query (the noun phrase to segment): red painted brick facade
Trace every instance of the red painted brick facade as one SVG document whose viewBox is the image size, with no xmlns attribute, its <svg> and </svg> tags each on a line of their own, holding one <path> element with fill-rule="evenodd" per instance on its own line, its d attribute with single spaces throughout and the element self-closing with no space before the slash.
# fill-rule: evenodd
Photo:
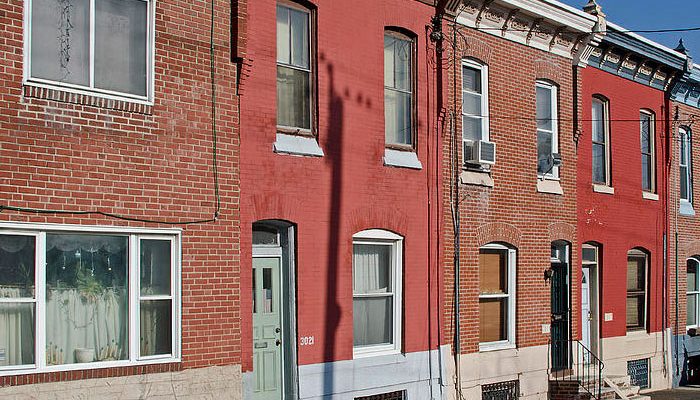
<svg viewBox="0 0 700 400">
<path fill-rule="evenodd" d="M 403 353 L 425 351 L 438 345 L 436 311 L 435 294 L 430 295 L 428 289 L 437 275 L 430 237 L 436 237 L 436 211 L 427 205 L 435 193 L 428 186 L 434 186 L 435 133 L 436 115 L 434 94 L 435 80 L 432 53 L 428 52 L 425 29 L 435 9 L 421 3 L 395 0 L 345 2 L 322 0 L 299 3 L 314 10 L 316 23 L 311 46 L 316 51 L 317 113 L 317 142 L 325 154 L 321 157 L 301 157 L 272 152 L 276 131 L 276 1 L 248 1 L 247 45 L 241 104 L 241 285 L 243 293 L 251 292 L 252 223 L 267 219 L 283 220 L 294 224 L 296 231 L 296 291 L 298 336 L 315 336 L 314 345 L 297 346 L 299 365 L 353 359 L 352 235 L 360 231 L 373 228 L 392 231 L 404 237 L 403 282 Z M 415 34 L 417 77 L 417 155 L 424 169 L 418 170 L 383 166 L 385 145 L 383 67 L 383 37 L 385 27 L 398 27 Z M 244 372 L 252 369 L 252 314 L 244 311 L 242 315 L 242 360 Z M 242 296 L 240 309 L 251 310 L 251 297 Z"/>
<path fill-rule="evenodd" d="M 665 226 L 666 171 L 664 162 L 667 151 L 667 127 L 665 121 L 667 108 L 664 92 L 589 66 L 582 73 L 582 134 L 578 147 L 578 222 L 579 244 L 594 243 L 600 246 L 599 256 L 601 276 L 600 299 L 600 320 L 607 313 L 612 313 L 613 321 L 600 321 L 602 338 L 626 335 L 627 252 L 633 248 L 643 249 L 650 255 L 649 270 L 648 313 L 647 332 L 658 332 L 662 329 L 663 297 L 663 237 Z M 594 192 L 592 182 L 592 100 L 594 95 L 601 96 L 609 100 L 611 185 L 614 189 L 614 194 Z M 655 116 L 655 142 L 656 200 L 642 197 L 642 167 L 640 143 L 640 110 L 650 110 Z M 581 256 L 579 252 L 576 256 L 576 266 L 580 268 Z"/>
<path fill-rule="evenodd" d="M 213 171 L 212 96 L 210 70 L 210 31 L 211 3 L 207 1 L 157 1 L 155 13 L 155 89 L 153 105 L 141 105 L 123 101 L 106 101 L 98 97 L 70 95 L 62 91 L 37 90 L 23 85 L 24 49 L 23 18 L 24 4 L 23 0 L 10 0 L 0 3 L 0 156 L 0 204 L 4 206 L 39 208 L 66 211 L 99 211 L 140 219 L 180 222 L 212 219 L 216 206 Z M 238 156 L 238 103 L 235 94 L 235 67 L 230 61 L 230 2 L 215 1 L 214 42 L 218 173 L 221 201 L 220 216 L 215 222 L 182 225 L 182 363 L 0 378 L 0 385 L 88 378 L 175 370 L 213 365 L 240 365 L 239 219 Z M 94 215 L 24 213 L 2 210 L 0 221 L 156 228 L 170 225 L 126 221 Z"/>
</svg>

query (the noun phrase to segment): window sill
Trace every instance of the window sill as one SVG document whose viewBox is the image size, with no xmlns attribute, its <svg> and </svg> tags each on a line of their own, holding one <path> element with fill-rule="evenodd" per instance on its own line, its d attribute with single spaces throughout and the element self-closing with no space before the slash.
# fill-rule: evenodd
<svg viewBox="0 0 700 400">
<path fill-rule="evenodd" d="M 416 153 L 412 151 L 403 151 L 389 148 L 385 148 L 385 151 L 383 161 L 385 166 L 404 168 L 420 170 L 422 169 L 422 165 L 418 158 Z"/>
<path fill-rule="evenodd" d="M 558 195 L 563 195 L 563 190 L 560 184 L 559 180 L 549 179 L 546 178 L 543 180 L 539 178 L 537 180 L 537 191 L 540 193 L 546 193 Z"/>
<path fill-rule="evenodd" d="M 690 202 L 686 201 L 680 201 L 679 214 L 686 216 L 695 216 L 695 212 L 693 206 Z"/>
<path fill-rule="evenodd" d="M 34 98 L 96 107 L 143 114 L 150 115 L 152 111 L 153 102 L 143 99 L 139 99 L 114 95 L 110 95 L 84 89 L 78 89 L 31 81 L 26 81 L 23 85 L 24 98 Z"/>
<path fill-rule="evenodd" d="M 273 146 L 273 151 L 277 153 L 304 156 L 323 157 L 324 153 L 320 147 L 315 137 L 292 135 L 278 132 L 276 136 L 276 140 Z"/>
<path fill-rule="evenodd" d="M 463 170 L 460 175 L 460 183 L 464 185 L 472 185 L 488 187 L 494 187 L 494 181 L 489 171 L 485 171 Z"/>
<path fill-rule="evenodd" d="M 595 184 L 595 182 L 592 186 L 594 192 L 598 193 L 614 195 L 615 191 L 613 187 L 607 185 L 601 184 Z"/>
<path fill-rule="evenodd" d="M 21 375 L 56 372 L 89 370 L 109 368 L 141 366 L 172 363 L 181 363 L 181 358 L 164 357 L 162 358 L 153 358 L 145 360 L 134 361 L 124 360 L 87 363 L 77 363 L 52 366 L 46 366 L 38 369 L 35 365 L 25 366 L 9 367 L 13 369 L 0 369 L 0 376 Z"/>
<path fill-rule="evenodd" d="M 657 193 L 653 193 L 644 191 L 642 192 L 642 196 L 644 199 L 657 201 L 659 200 L 659 196 Z"/>
<path fill-rule="evenodd" d="M 631 338 L 644 338 L 649 336 L 649 334 L 645 328 L 634 329 L 630 329 L 628 328 L 626 333 L 626 337 Z"/>
<path fill-rule="evenodd" d="M 479 352 L 490 352 L 495 351 L 515 349 L 516 345 L 510 342 L 495 342 L 491 343 L 479 343 Z"/>
<path fill-rule="evenodd" d="M 353 348 L 353 359 L 359 359 L 373 357 L 387 356 L 398 355 L 402 353 L 397 349 L 393 346 L 371 346 L 360 348 Z"/>
</svg>

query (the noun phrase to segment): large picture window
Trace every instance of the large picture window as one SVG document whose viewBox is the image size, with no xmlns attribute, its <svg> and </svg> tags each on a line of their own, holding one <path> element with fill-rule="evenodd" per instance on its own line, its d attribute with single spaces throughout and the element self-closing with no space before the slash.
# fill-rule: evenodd
<svg viewBox="0 0 700 400">
<path fill-rule="evenodd" d="M 391 353 L 400 351 L 401 325 L 401 275 L 403 238 L 390 232 L 381 230 L 366 230 L 353 235 L 353 340 L 355 356 L 372 355 L 380 353 Z"/>
<path fill-rule="evenodd" d="M 27 60 L 28 71 L 27 78 L 33 82 L 131 97 L 137 99 L 148 99 L 152 77 L 153 27 L 152 18 L 152 0 L 28 0 L 28 38 L 29 50 Z"/>
<path fill-rule="evenodd" d="M 71 364 L 84 364 L 88 368 L 165 358 L 175 360 L 178 356 L 179 330 L 177 325 L 179 304 L 179 236 L 175 233 L 168 234 L 71 231 L 4 230 L 0 231 L 0 371 L 12 367 L 52 370 Z"/>
<path fill-rule="evenodd" d="M 510 347 L 515 345 L 515 294 L 516 254 L 515 250 L 499 244 L 490 244 L 483 247 L 479 250 L 479 331 L 480 350 L 487 350 L 497 348 Z"/>
<path fill-rule="evenodd" d="M 648 262 L 649 258 L 647 253 L 636 249 L 628 251 L 627 266 L 627 291 L 626 322 L 627 330 L 642 330 L 646 328 L 647 320 L 647 308 Z"/>
<path fill-rule="evenodd" d="M 311 12 L 290 2 L 277 4 L 277 123 L 278 127 L 291 133 L 311 133 L 312 125 L 312 92 L 311 31 Z"/>
</svg>

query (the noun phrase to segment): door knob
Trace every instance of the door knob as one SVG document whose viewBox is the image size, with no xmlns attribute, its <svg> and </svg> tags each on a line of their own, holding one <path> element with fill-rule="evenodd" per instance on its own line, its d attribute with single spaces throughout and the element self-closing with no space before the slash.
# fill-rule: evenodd
<svg viewBox="0 0 700 400">
<path fill-rule="evenodd" d="M 280 346 L 281 342 L 278 338 L 275 343 L 277 345 L 275 346 Z"/>
<path fill-rule="evenodd" d="M 280 327 L 277 327 L 275 330 L 276 333 L 280 333 L 281 331 Z"/>
</svg>

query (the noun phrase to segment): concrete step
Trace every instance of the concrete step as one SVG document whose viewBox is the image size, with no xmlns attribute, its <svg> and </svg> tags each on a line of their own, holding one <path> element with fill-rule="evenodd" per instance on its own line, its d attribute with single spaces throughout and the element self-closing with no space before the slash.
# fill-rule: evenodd
<svg viewBox="0 0 700 400">
<path fill-rule="evenodd" d="M 630 379 L 629 375 L 606 375 L 605 378 L 606 378 L 613 383 L 615 383 L 618 387 L 629 386 L 630 384 Z"/>
<path fill-rule="evenodd" d="M 636 395 L 629 397 L 628 396 L 628 400 L 651 400 L 651 398 L 650 396 L 637 394 L 638 395 Z"/>
</svg>

